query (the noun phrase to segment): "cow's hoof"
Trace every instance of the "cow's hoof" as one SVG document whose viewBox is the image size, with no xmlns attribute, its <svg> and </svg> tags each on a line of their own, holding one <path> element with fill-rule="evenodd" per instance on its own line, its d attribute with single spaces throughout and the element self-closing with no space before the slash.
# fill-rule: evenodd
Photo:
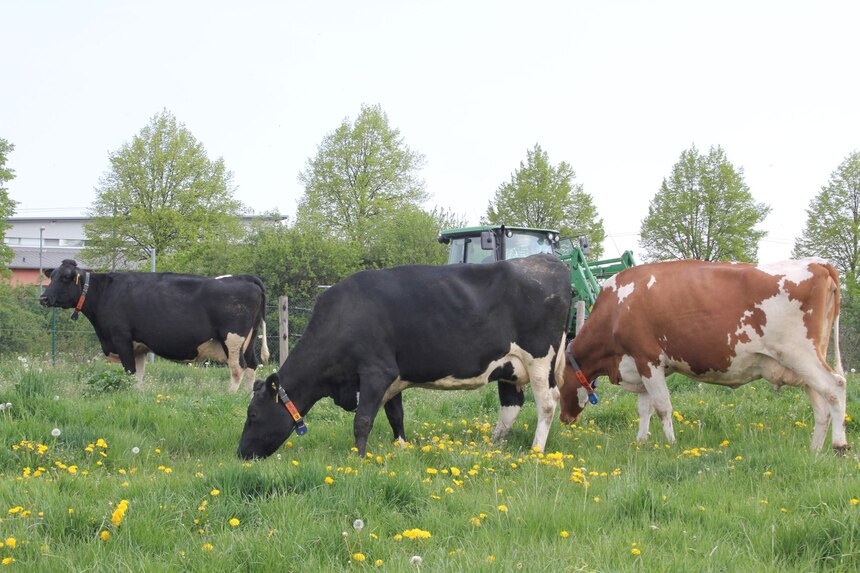
<svg viewBox="0 0 860 573">
<path fill-rule="evenodd" d="M 841 457 L 847 457 L 851 450 L 851 446 L 848 444 L 844 445 L 836 446 L 833 447 L 834 451 L 837 455 Z"/>
</svg>

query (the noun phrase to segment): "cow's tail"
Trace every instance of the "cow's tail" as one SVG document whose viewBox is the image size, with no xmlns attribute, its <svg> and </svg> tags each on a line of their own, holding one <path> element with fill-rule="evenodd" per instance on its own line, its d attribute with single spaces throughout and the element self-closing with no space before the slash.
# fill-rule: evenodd
<svg viewBox="0 0 860 573">
<path fill-rule="evenodd" d="M 831 312 L 834 343 L 834 369 L 837 374 L 844 377 L 844 371 L 841 358 L 839 328 L 839 321 L 841 306 L 841 294 L 838 271 L 831 265 L 827 264 L 826 266 L 831 278 L 831 287 L 832 303 Z"/>
<path fill-rule="evenodd" d="M 556 357 L 553 371 L 555 383 L 555 386 L 559 388 L 564 384 L 564 371 L 566 363 L 566 355 L 565 351 L 566 345 L 566 332 L 562 332 L 562 336 Z"/>
<path fill-rule="evenodd" d="M 261 301 L 259 311 L 259 323 L 258 325 L 261 330 L 261 352 L 260 356 L 262 364 L 268 364 L 270 353 L 267 342 L 266 322 L 265 321 L 267 296 L 266 295 L 266 289 L 264 283 L 257 277 L 253 277 L 255 283 L 261 289 Z"/>
<path fill-rule="evenodd" d="M 835 362 L 834 366 L 837 374 L 841 376 L 845 376 L 845 370 L 842 369 L 842 354 L 839 350 L 839 287 L 837 284 L 836 291 L 836 317 L 833 321 L 833 362 Z"/>
<path fill-rule="evenodd" d="M 270 356 L 270 352 L 267 343 L 266 324 L 264 316 L 261 320 L 261 333 L 262 337 L 261 346 L 261 360 L 264 364 L 268 364 Z"/>
</svg>

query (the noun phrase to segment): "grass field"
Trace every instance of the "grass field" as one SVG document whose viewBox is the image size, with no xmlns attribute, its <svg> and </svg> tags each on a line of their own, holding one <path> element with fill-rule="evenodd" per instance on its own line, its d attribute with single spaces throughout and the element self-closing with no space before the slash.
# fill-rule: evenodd
<svg viewBox="0 0 860 573">
<path fill-rule="evenodd" d="M 678 443 L 667 447 L 656 422 L 649 442 L 637 445 L 635 397 L 611 386 L 602 388 L 600 405 L 588 407 L 578 427 L 553 426 L 544 455 L 530 452 L 536 413 L 530 397 L 506 443 L 489 444 L 498 408 L 495 386 L 472 392 L 408 391 L 404 397 L 409 444 L 394 445 L 384 415 L 379 416 L 364 460 L 352 451 L 352 416 L 325 400 L 307 415 L 308 435 L 295 436 L 267 461 L 246 463 L 235 456 L 249 395 L 228 395 L 228 370 L 195 368 L 159 362 L 149 366 L 143 388 L 100 389 L 114 380 L 107 365 L 45 367 L 0 363 L 0 403 L 12 403 L 0 412 L 0 561 L 11 570 L 52 571 L 550 571 L 860 571 L 860 469 L 857 436 L 859 414 L 857 380 L 849 379 L 848 438 L 855 448 L 848 457 L 809 453 L 812 417 L 806 394 L 794 388 L 775 393 L 762 381 L 735 391 L 678 380 L 672 382 Z"/>
</svg>

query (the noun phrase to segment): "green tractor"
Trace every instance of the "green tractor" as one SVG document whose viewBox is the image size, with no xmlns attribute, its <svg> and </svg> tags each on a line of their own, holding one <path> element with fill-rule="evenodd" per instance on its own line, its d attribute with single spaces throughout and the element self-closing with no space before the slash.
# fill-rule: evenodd
<svg viewBox="0 0 860 573">
<path fill-rule="evenodd" d="M 573 306 L 568 327 L 569 337 L 573 337 L 592 308 L 600 288 L 600 283 L 620 271 L 636 265 L 631 251 L 625 251 L 620 257 L 595 261 L 586 261 L 589 250 L 588 238 L 581 236 L 574 240 L 567 238 L 561 238 L 557 230 L 541 229 L 497 225 L 444 230 L 439 237 L 440 243 L 449 245 L 448 264 L 463 263 L 486 263 L 528 256 L 539 253 L 554 254 L 567 263 L 570 269 Z"/>
</svg>

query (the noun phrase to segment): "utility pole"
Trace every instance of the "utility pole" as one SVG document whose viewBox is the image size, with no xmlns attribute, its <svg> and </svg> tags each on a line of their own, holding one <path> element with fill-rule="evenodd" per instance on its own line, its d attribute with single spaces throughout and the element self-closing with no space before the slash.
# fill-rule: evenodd
<svg viewBox="0 0 860 573">
<path fill-rule="evenodd" d="M 39 254 L 38 293 L 39 298 L 43 291 L 42 287 L 44 270 L 43 272 L 43 238 L 44 232 L 46 229 L 45 225 L 40 227 Z"/>
</svg>

